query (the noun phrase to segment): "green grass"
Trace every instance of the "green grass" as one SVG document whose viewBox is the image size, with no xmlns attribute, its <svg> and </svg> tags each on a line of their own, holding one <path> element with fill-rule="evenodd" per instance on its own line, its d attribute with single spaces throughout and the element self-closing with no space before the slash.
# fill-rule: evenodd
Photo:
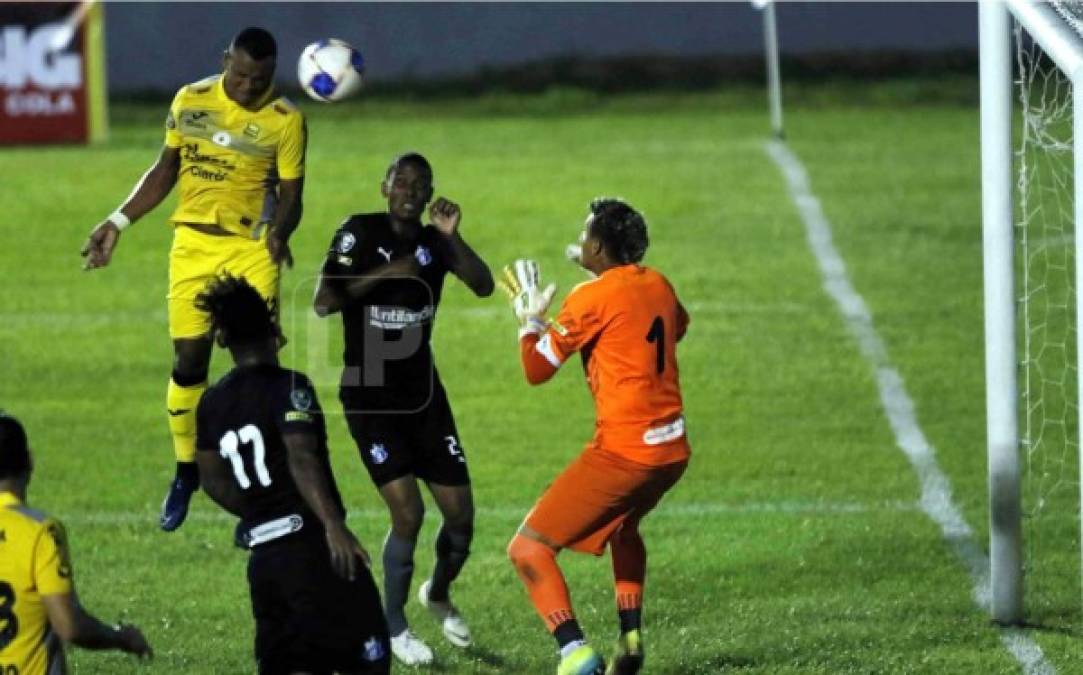
<svg viewBox="0 0 1083 675">
<path fill-rule="evenodd" d="M 1009 673 L 1020 669 L 971 597 L 971 580 L 937 526 L 916 507 L 919 485 L 882 412 L 873 375 L 827 294 L 782 178 L 763 150 L 767 124 L 758 92 L 627 96 L 611 101 L 579 91 L 530 97 L 490 96 L 474 101 L 368 101 L 332 107 L 306 105 L 311 135 L 304 224 L 292 242 L 297 265 L 283 280 L 284 317 L 292 342 L 283 360 L 315 376 L 326 409 L 339 410 L 334 388 L 336 318 L 325 338 L 307 310 L 313 275 L 337 224 L 348 213 L 382 208 L 378 184 L 389 158 L 406 149 L 422 150 L 436 167 L 437 191 L 463 204 L 463 234 L 494 267 L 530 255 L 565 292 L 581 278 L 560 254 L 580 227 L 590 197 L 621 194 L 647 212 L 653 241 L 646 261 L 667 273 L 694 317 L 678 355 L 694 457 L 685 478 L 643 526 L 651 558 L 646 614 L 649 673 Z M 89 228 L 125 195 L 162 143 L 159 106 L 117 107 L 110 144 L 93 148 L 26 148 L 1 150 L 7 223 L 0 231 L 0 403 L 27 423 L 38 462 L 30 502 L 61 517 L 69 526 L 80 596 L 93 612 L 143 625 L 158 657 L 144 666 L 117 654 L 70 653 L 77 672 L 251 673 L 252 628 L 242 554 L 230 546 L 232 524 L 200 495 L 190 522 L 172 536 L 157 532 L 154 516 L 173 467 L 162 402 L 172 357 L 164 322 L 168 204 L 125 233 L 113 265 L 93 274 L 81 272 L 77 252 Z M 979 542 L 986 540 L 978 118 L 970 82 L 872 86 L 832 84 L 833 98 L 803 90 L 787 111 L 788 134 L 834 227 L 835 241 L 917 406 L 917 416 Z M 594 412 L 575 363 L 544 388 L 530 389 L 522 379 L 511 318 L 501 298 L 478 300 L 452 281 L 436 325 L 435 350 L 470 461 L 479 513 L 473 553 L 454 592 L 479 645 L 469 652 L 452 651 L 414 603 L 407 610 L 416 631 L 437 649 L 437 673 L 551 673 L 554 649 L 504 554 L 506 543 L 537 495 L 589 437 Z M 328 418 L 334 466 L 357 534 L 376 553 L 388 522 L 340 416 Z M 1061 672 L 1078 672 L 1082 657 L 1077 564 L 1054 589 L 1060 603 L 1031 608 L 1032 634 Z M 608 561 L 567 553 L 560 556 L 587 634 L 608 650 L 616 628 Z M 1076 555 L 1078 505 L 1058 515 L 1064 535 L 1044 541 L 1063 562 Z M 431 507 L 418 552 L 417 578 L 431 570 L 435 507 Z M 218 351 L 213 374 L 225 372 L 228 356 Z M 328 359 L 312 349 L 330 339 Z"/>
</svg>

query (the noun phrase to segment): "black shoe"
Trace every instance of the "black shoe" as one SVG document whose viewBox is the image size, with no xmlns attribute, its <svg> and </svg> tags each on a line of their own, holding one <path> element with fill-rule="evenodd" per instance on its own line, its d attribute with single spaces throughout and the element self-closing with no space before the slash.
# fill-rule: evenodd
<svg viewBox="0 0 1083 675">
<path fill-rule="evenodd" d="M 180 478 L 175 478 L 171 483 L 168 493 L 163 503 L 159 521 L 160 528 L 164 531 L 169 532 L 174 531 L 182 525 L 187 515 L 191 497 L 198 488 L 198 483 L 193 484 Z"/>
</svg>

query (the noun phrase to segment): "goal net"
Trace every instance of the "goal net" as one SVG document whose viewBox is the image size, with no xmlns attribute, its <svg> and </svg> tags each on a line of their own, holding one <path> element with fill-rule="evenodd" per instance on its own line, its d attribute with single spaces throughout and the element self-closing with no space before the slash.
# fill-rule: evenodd
<svg viewBox="0 0 1083 675">
<path fill-rule="evenodd" d="M 1080 500 L 1077 330 L 1075 273 L 1075 192 L 1072 82 L 1020 23 L 1014 22 L 1016 110 L 1013 115 L 1016 190 L 1015 203 L 1017 318 L 1018 326 L 1020 436 L 1023 467 L 1022 483 L 1026 621 L 1046 627 L 1079 628 L 1080 611 Z M 1062 19 L 1077 31 L 1083 31 L 1083 2 L 1053 2 Z"/>
</svg>

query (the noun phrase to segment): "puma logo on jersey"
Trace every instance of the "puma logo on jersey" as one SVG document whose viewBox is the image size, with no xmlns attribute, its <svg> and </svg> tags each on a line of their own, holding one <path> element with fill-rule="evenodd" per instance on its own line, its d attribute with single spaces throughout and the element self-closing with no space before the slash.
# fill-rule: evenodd
<svg viewBox="0 0 1083 675">
<path fill-rule="evenodd" d="M 167 409 L 168 414 L 172 417 L 176 417 L 182 415 L 191 411 L 191 409 Z"/>
<path fill-rule="evenodd" d="M 393 251 L 386 250 L 382 247 L 377 247 L 377 252 L 384 256 L 387 262 L 390 262 L 392 253 Z"/>
</svg>

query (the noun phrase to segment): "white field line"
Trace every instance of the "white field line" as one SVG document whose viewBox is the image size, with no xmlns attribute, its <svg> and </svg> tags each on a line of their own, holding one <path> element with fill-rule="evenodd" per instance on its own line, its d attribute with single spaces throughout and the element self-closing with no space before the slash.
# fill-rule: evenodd
<svg viewBox="0 0 1083 675">
<path fill-rule="evenodd" d="M 831 228 L 818 200 L 812 192 L 807 174 L 800 161 L 782 141 L 772 140 L 766 144 L 767 153 L 780 169 L 787 180 L 791 196 L 805 224 L 807 237 L 820 269 L 825 290 L 836 303 L 863 356 L 874 369 L 882 405 L 894 433 L 897 445 L 906 455 L 918 476 L 921 486 L 920 509 L 940 526 L 942 533 L 970 574 L 973 583 L 972 596 L 979 607 L 987 613 L 991 611 L 991 595 L 988 559 L 952 498 L 950 481 L 937 464 L 934 451 L 918 424 L 914 406 L 900 374 L 890 362 L 885 345 L 873 325 L 872 317 L 863 300 L 849 280 L 843 259 L 833 244 Z M 1021 631 L 1006 629 L 1000 631 L 1001 641 L 1021 665 L 1026 675 L 1051 675 L 1056 673 L 1054 666 L 1045 659 L 1040 647 Z"/>
<path fill-rule="evenodd" d="M 883 512 L 915 512 L 921 507 L 915 502 L 889 501 L 868 503 L 856 502 L 786 501 L 782 502 L 718 503 L 687 503 L 661 504 L 651 515 L 651 519 L 732 516 L 768 514 L 837 515 Z M 65 524 L 81 526 L 95 525 L 102 526 L 124 525 L 157 522 L 158 511 L 142 511 L 117 511 L 79 512 L 68 515 L 58 515 Z M 524 517 L 532 504 L 528 502 L 517 505 L 478 506 L 475 515 L 480 520 L 515 520 Z M 382 508 L 350 509 L 348 519 L 352 521 L 387 520 L 387 510 Z M 236 518 L 220 510 L 210 511 L 194 511 L 188 515 L 189 520 L 205 522 L 234 522 Z"/>
</svg>

